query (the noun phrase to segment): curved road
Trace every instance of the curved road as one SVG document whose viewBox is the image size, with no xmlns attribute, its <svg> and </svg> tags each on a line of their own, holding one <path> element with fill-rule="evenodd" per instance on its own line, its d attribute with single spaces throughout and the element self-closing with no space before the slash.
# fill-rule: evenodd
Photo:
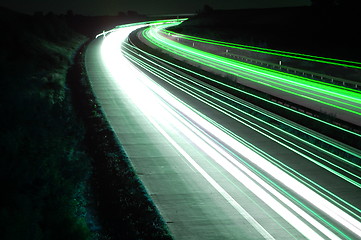
<svg viewBox="0 0 361 240">
<path fill-rule="evenodd" d="M 96 96 L 148 191 L 165 219 L 175 239 L 322 239 L 354 239 L 361 236 L 360 191 L 359 167 L 338 156 L 307 143 L 264 121 L 265 117 L 258 117 L 262 114 L 296 129 L 301 128 L 287 121 L 211 87 L 190 76 L 175 66 L 155 58 L 128 44 L 124 44 L 130 32 L 141 26 L 134 26 L 116 31 L 105 38 L 93 41 L 86 52 L 86 68 Z M 301 129 L 304 133 L 314 136 L 340 149 L 344 149 L 354 157 L 360 158 L 360 152 L 305 129 Z M 256 119 L 246 108 L 258 113 Z"/>
<path fill-rule="evenodd" d="M 176 41 L 177 37 L 167 35 L 162 32 L 164 28 L 178 23 L 171 23 L 157 26 L 147 29 L 142 33 L 148 44 L 152 44 L 168 52 L 173 56 L 182 60 L 186 60 L 195 65 L 200 65 L 207 70 L 218 74 L 232 76 L 235 80 L 246 86 L 271 94 L 275 96 L 314 110 L 327 113 L 345 121 L 361 126 L 361 93 L 357 90 L 346 89 L 342 87 L 324 83 L 285 73 L 231 59 L 207 52 L 199 50 L 195 47 L 191 47 L 184 44 L 181 44 Z M 225 47 L 215 46 L 209 43 L 202 43 L 203 48 L 208 48 L 215 52 L 220 52 Z"/>
</svg>

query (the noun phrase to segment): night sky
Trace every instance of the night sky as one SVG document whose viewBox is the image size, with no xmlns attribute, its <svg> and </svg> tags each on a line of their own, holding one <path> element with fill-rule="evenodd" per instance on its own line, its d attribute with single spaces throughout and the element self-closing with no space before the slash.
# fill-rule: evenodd
<svg viewBox="0 0 361 240">
<path fill-rule="evenodd" d="M 289 6 L 303 6 L 310 5 L 310 0 L 179 0 L 175 1 L 159 0 L 11 0 L 1 5 L 17 11 L 30 14 L 40 10 L 46 13 L 50 11 L 57 14 L 66 13 L 67 10 L 71 10 L 75 13 L 85 15 L 114 15 L 121 11 L 124 12 L 132 10 L 142 14 L 163 14 L 186 13 L 193 13 L 207 4 L 216 9 L 229 9 L 252 8 L 286 7 Z"/>
</svg>

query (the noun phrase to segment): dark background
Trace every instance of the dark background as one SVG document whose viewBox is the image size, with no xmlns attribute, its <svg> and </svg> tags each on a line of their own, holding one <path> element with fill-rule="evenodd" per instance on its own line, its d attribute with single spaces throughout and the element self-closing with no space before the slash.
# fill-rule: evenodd
<svg viewBox="0 0 361 240">
<path fill-rule="evenodd" d="M 56 14 L 65 13 L 69 10 L 82 15 L 115 15 L 119 12 L 125 12 L 129 10 L 136 11 L 142 14 L 163 14 L 186 13 L 193 13 L 207 4 L 216 9 L 228 9 L 251 8 L 287 7 L 290 6 L 305 6 L 310 5 L 310 0 L 221 0 L 179 0 L 175 1 L 163 0 L 93 0 L 87 0 L 14 0 L 2 3 L 3 6 L 18 11 L 26 13 L 32 13 L 38 11 L 49 12 L 53 12 Z"/>
</svg>

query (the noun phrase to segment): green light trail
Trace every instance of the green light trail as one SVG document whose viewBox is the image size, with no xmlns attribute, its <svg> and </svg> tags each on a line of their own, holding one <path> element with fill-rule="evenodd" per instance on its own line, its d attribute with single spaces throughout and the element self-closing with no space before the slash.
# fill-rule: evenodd
<svg viewBox="0 0 361 240">
<path fill-rule="evenodd" d="M 285 77 L 283 74 L 275 73 L 271 73 L 267 69 L 243 63 L 223 57 L 208 53 L 168 40 L 157 35 L 157 29 L 150 32 L 145 30 L 144 35 L 148 40 L 162 48 L 171 51 L 198 63 L 204 64 L 214 68 L 217 68 L 228 73 L 242 77 L 243 75 L 250 76 L 254 74 L 259 75 L 258 79 L 263 81 L 272 82 L 272 88 L 273 87 L 280 90 L 284 87 L 284 91 L 301 96 L 305 97 L 292 91 L 298 87 L 306 88 L 300 92 L 306 93 L 311 90 L 318 91 L 327 94 L 331 94 L 334 96 L 338 96 L 343 99 L 350 99 L 348 101 L 360 103 L 361 101 L 361 95 L 358 93 L 354 93 L 318 83 L 310 83 L 306 81 L 303 81 L 298 78 Z M 359 111 L 353 111 L 339 106 L 338 108 L 360 115 Z M 332 106 L 337 107 L 337 104 L 330 104 L 326 101 L 318 100 L 320 102 Z M 286 87 L 285 82 L 295 85 L 295 87 Z M 348 106 L 355 107 L 350 103 L 343 103 Z M 277 83 L 271 81 L 279 80 L 283 83 Z M 327 100 L 333 100 L 329 97 L 322 97 Z M 310 100 L 316 101 L 316 98 L 309 97 Z M 267 81 L 264 77 L 271 78 Z M 266 83 L 258 82 L 262 84 L 268 84 Z M 281 87 L 273 86 L 275 84 Z M 360 108 L 357 105 L 356 108 Z M 288 88 L 292 90 L 287 90 Z"/>
<path fill-rule="evenodd" d="M 265 114 L 263 109 L 259 108 L 255 109 L 255 106 L 251 105 L 244 101 L 242 101 L 243 107 L 251 108 L 248 106 L 253 106 L 251 111 L 258 111 L 257 114 L 261 114 L 261 116 L 265 116 L 270 119 L 274 120 L 294 129 L 310 136 L 310 130 L 306 130 L 306 129 L 299 126 L 295 127 L 293 123 L 284 119 L 280 120 L 278 116 L 274 114 L 268 113 Z M 327 145 L 329 145 L 343 152 L 346 151 L 352 156 L 357 157 L 355 158 L 361 159 L 361 155 L 351 151 L 347 151 L 345 148 L 345 145 L 337 145 L 332 139 L 328 139 Z M 240 100 L 232 98 L 231 96 L 227 96 L 223 95 L 222 98 L 226 100 L 221 101 L 222 103 L 227 105 L 233 109 L 238 110 L 233 105 L 240 106 Z M 216 99 L 215 95 L 221 96 L 219 90 L 214 90 L 208 87 L 205 87 L 200 84 L 189 79 L 187 79 L 186 82 L 191 82 L 199 87 L 200 86 L 208 92 L 212 92 L 213 95 L 207 94 L 208 97 Z M 203 90 L 199 90 L 199 89 L 188 84 L 184 87 L 184 91 L 187 91 L 189 89 L 193 89 L 203 94 Z M 169 64 L 181 68 L 176 65 L 156 57 L 156 56 L 142 52 L 153 58 L 157 58 L 159 61 L 163 61 Z M 312 137 L 320 141 L 324 141 L 324 136 L 320 137 L 314 134 L 318 133 L 312 132 Z M 351 165 L 361 170 L 361 167 L 349 161 L 342 159 L 342 160 Z M 186 84 L 181 80 L 183 76 L 176 74 L 180 79 L 173 79 L 181 84 Z M 244 111 L 242 113 L 254 118 L 256 117 L 248 112 Z M 273 126 L 279 131 L 286 133 L 287 132 L 277 126 Z M 303 143 L 309 144 L 307 141 L 303 140 L 298 137 L 295 137 L 300 141 L 305 142 Z M 163 69 L 163 71 L 167 71 L 167 69 L 159 65 L 158 66 L 159 69 Z M 259 118 L 258 120 L 263 122 L 271 126 L 269 123 Z M 334 157 L 337 157 L 334 153 L 328 153 Z M 227 101 L 231 101 L 233 103 L 228 105 Z M 234 113 L 229 111 L 230 115 Z M 198 96 L 197 92 L 194 96 Z M 140 48 L 136 50 L 141 51 Z M 267 131 L 265 128 L 263 131 Z M 323 149 L 317 147 L 321 150 Z M 156 69 L 153 70 L 156 71 Z M 188 69 L 182 69 L 187 70 Z"/>
<path fill-rule="evenodd" d="M 316 95 L 320 98 L 331 101 L 335 101 L 337 103 L 333 104 L 326 101 L 319 100 L 318 98 L 302 95 L 309 93 L 309 90 L 313 89 L 314 91 L 315 87 L 311 87 L 304 84 L 303 85 L 307 90 L 301 90 L 296 87 L 291 87 L 282 83 L 274 82 L 275 77 L 271 75 L 260 73 L 265 76 L 273 78 L 273 80 L 268 80 L 262 77 L 256 76 L 248 73 L 249 69 L 244 69 L 248 72 L 242 72 L 240 75 L 236 70 L 234 73 L 233 68 L 229 67 L 229 63 L 221 67 L 217 67 L 220 65 L 214 65 L 209 62 L 205 62 L 203 57 L 192 56 L 188 56 L 182 55 L 188 59 L 213 68 L 213 69 L 217 69 L 239 77 L 264 85 L 295 95 L 317 102 L 337 108 L 343 110 L 359 115 L 361 115 L 361 112 L 357 111 L 353 111 L 346 107 L 341 107 L 340 104 L 342 104 L 354 108 L 361 109 L 360 107 L 351 103 L 343 102 L 335 100 L 330 97 L 324 97 L 320 95 Z M 351 99 L 353 102 L 360 103 L 360 99 L 347 95 L 343 95 L 339 97 Z M 331 93 L 327 91 L 324 89 L 317 88 L 321 92 Z M 284 81 L 284 78 L 277 78 L 280 80 Z M 339 93 L 335 93 L 332 95 L 340 95 Z M 177 51 L 171 50 L 174 54 Z M 293 90 L 295 90 L 302 93 L 300 94 Z M 295 83 L 296 86 L 301 84 Z M 213 59 L 207 59 L 210 60 L 215 60 Z"/>
<path fill-rule="evenodd" d="M 312 181 L 308 180 L 310 182 L 318 188 L 312 187 L 310 183 L 305 182 L 306 177 L 302 176 L 301 174 L 296 172 L 296 174 L 291 172 L 291 175 L 295 177 L 305 184 L 324 196 L 324 197 L 337 204 L 337 201 L 341 202 L 349 207 L 350 207 L 360 213 L 360 210 L 351 205 L 343 200 L 337 196 L 326 190 Z M 133 59 L 132 61 L 136 62 L 144 68 L 149 69 L 147 70 L 167 81 L 165 78 L 169 77 L 173 78 L 171 76 L 164 73 L 163 71 L 168 69 L 159 70 L 163 67 L 159 66 L 154 68 L 144 63 L 144 62 Z M 340 205 L 341 208 L 353 215 L 360 220 L 360 216 L 351 210 L 347 208 L 343 205 Z M 322 189 L 322 191 L 328 193 L 326 194 L 322 193 L 321 191 L 316 188 Z M 292 171 L 295 172 L 292 168 L 286 171 L 288 172 Z M 184 89 L 189 89 L 190 86 L 187 87 L 183 89 L 183 91 L 187 91 Z M 253 150 L 257 149 L 254 145 L 252 148 Z M 331 199 L 329 196 L 330 194 L 332 197 Z M 192 95 L 192 94 L 188 92 L 188 94 Z M 255 172 L 255 169 L 251 170 Z M 259 149 L 256 151 L 259 152 Z M 197 95 L 193 95 L 194 97 Z M 295 176 L 297 174 L 299 176 Z M 251 166 L 248 167 L 252 168 Z M 283 191 L 285 190 L 280 189 Z M 265 178 L 264 175 L 263 178 Z M 159 73 L 154 73 L 157 72 Z M 174 80 L 176 79 L 175 77 Z"/>
<path fill-rule="evenodd" d="M 262 178 L 269 182 L 270 182 L 270 184 L 277 188 L 282 192 L 288 196 L 288 198 L 293 200 L 295 202 L 300 206 L 305 209 L 309 212 L 316 216 L 318 218 L 331 228 L 333 229 L 345 238 L 347 239 L 351 239 L 350 238 L 343 234 L 342 231 L 341 231 L 328 222 L 320 216 L 315 213 L 315 212 L 298 200 L 291 195 L 286 191 L 271 180 L 253 168 L 253 172 L 255 172 L 262 176 Z M 154 68 L 150 68 L 150 66 L 145 64 L 142 64 L 138 62 L 138 64 L 139 64 L 143 65 L 141 66 L 151 71 L 159 77 L 161 77 L 165 80 L 167 79 L 163 78 L 168 75 L 166 74 L 160 70 L 157 69 L 159 69 L 159 67 Z M 153 71 L 157 71 L 158 70 L 158 73 L 158 74 Z M 360 216 L 358 215 L 354 213 L 355 215 L 356 216 Z M 135 62 L 136 62 L 136 60 L 132 60 Z M 168 77 L 171 77 L 169 74 Z M 164 75 L 163 77 L 161 76 Z"/>
<path fill-rule="evenodd" d="M 342 152 L 346 152 L 352 156 L 354 156 L 359 159 L 360 159 L 360 155 L 353 155 L 356 154 L 352 151 L 347 151 L 347 147 L 344 146 L 346 145 L 336 145 L 340 143 L 338 143 L 331 139 L 328 139 L 328 144 L 326 145 L 329 145 L 337 149 Z M 211 81 L 219 83 L 216 80 L 208 78 L 197 73 L 184 68 L 182 68 L 171 63 L 163 60 L 154 56 L 150 54 L 147 55 L 153 58 L 157 58 L 158 60 L 166 62 L 167 64 L 175 66 L 184 70 L 192 73 L 198 75 L 203 78 L 206 78 Z M 308 135 L 310 135 L 310 130 L 307 129 L 307 130 L 303 127 L 298 126 L 300 127 L 295 128 L 290 121 L 288 121 L 282 120 L 282 124 L 284 124 L 297 130 Z M 321 137 L 317 136 L 317 132 L 313 132 L 312 134 L 313 138 L 317 139 L 318 140 L 323 141 L 324 136 Z M 279 117 L 275 115 L 275 114 L 269 114 L 268 113 L 267 118 L 271 118 L 273 120 L 277 120 L 278 123 L 280 121 L 276 119 Z M 352 162 L 345 159 L 343 159 L 343 161 L 357 168 L 361 168 L 356 164 L 352 163 Z M 239 105 L 238 102 L 240 100 L 234 100 L 229 97 L 224 97 L 225 99 L 229 101 L 230 100 Z M 358 136 L 359 137 L 361 137 L 361 135 L 358 134 L 353 132 L 348 132 L 354 134 Z M 238 89 L 238 90 L 242 92 L 242 93 L 249 94 L 249 93 L 242 91 Z M 335 157 L 336 155 L 332 153 L 328 153 Z M 218 94 L 217 91 L 212 91 L 215 93 L 213 94 Z M 271 101 L 272 104 L 279 105 L 279 104 L 272 102 Z M 259 99 L 263 101 L 269 101 L 264 99 L 263 99 Z M 309 142 L 299 139 L 305 143 Z M 337 128 L 339 126 L 332 125 L 332 126 Z M 308 115 L 305 115 L 311 118 L 313 118 Z M 279 129 L 280 131 L 284 131 L 285 130 Z M 187 87 L 192 88 L 191 86 L 187 86 Z M 139 48 L 138 51 L 142 51 Z M 227 87 L 232 87 L 227 85 Z M 326 125 L 326 122 L 322 122 L 325 123 Z M 303 113 L 298 113 L 301 114 Z"/>
<path fill-rule="evenodd" d="M 162 28 L 157 29 L 157 31 L 163 31 L 161 30 L 165 27 L 163 25 Z M 190 49 L 191 51 L 195 49 L 191 48 L 187 48 Z M 274 72 L 276 71 L 268 69 L 266 70 L 274 71 Z M 254 65 L 248 64 L 249 66 L 253 66 Z M 182 44 L 177 44 L 177 46 L 181 45 Z M 234 62 L 239 63 L 238 61 L 234 61 Z M 304 78 L 304 79 L 309 80 L 309 79 Z M 163 37 L 162 40 L 165 40 Z M 169 43 L 168 41 L 167 44 Z M 298 77 L 301 78 L 303 77 Z M 342 61 L 341 59 L 340 61 Z M 359 64 L 361 64 L 360 62 Z"/>
<path fill-rule="evenodd" d="M 265 99 L 253 94 L 234 87 L 230 85 L 228 85 L 224 83 L 207 77 L 191 70 L 177 66 L 183 70 L 187 71 L 191 73 L 206 79 L 216 83 L 222 86 L 226 86 L 226 87 L 239 92 L 243 94 L 249 95 L 253 97 L 257 98 L 262 101 L 266 101 L 267 102 L 277 106 L 278 107 L 285 108 L 296 114 L 298 114 L 312 119 L 323 123 L 324 124 L 328 125 L 333 127 L 344 131 L 350 134 L 356 135 L 357 137 L 361 137 L 361 135 L 349 130 L 342 128 L 341 127 L 328 122 L 326 122 L 314 117 L 298 111 L 291 109 L 289 109 L 281 104 Z M 174 66 L 176 65 L 170 62 L 166 63 Z M 152 55 L 152 57 L 158 58 L 157 57 Z M 157 58 L 160 60 L 164 61 L 164 60 Z"/>
<path fill-rule="evenodd" d="M 182 38 L 194 41 L 213 44 L 217 45 L 231 48 L 240 49 L 273 55 L 303 60 L 314 62 L 318 62 L 328 64 L 346 67 L 358 69 L 361 69 L 361 63 L 359 62 L 344 60 L 331 58 L 321 57 L 304 54 L 290 52 L 264 48 L 256 47 L 252 46 L 233 43 L 219 41 L 182 34 L 167 30 L 162 30 L 163 34 L 173 35 Z"/>
<path fill-rule="evenodd" d="M 172 72 L 168 74 L 169 70 L 161 65 L 157 65 L 157 67 L 153 67 L 149 64 L 144 62 L 148 59 L 139 60 L 135 58 L 132 58 L 128 55 L 132 61 L 151 72 L 165 81 L 174 86 L 175 86 L 193 97 L 201 100 L 207 102 L 206 98 L 199 97 L 202 93 L 210 98 L 217 100 L 216 98 L 209 94 L 204 93 L 205 90 L 200 91 L 200 90 L 187 84 L 185 87 L 181 86 L 182 82 L 184 84 L 186 81 L 182 80 L 183 76 Z M 339 201 L 355 210 L 359 213 L 361 211 L 343 200 L 315 183 L 315 182 L 308 180 L 310 183 L 305 182 L 306 177 L 303 176 L 299 173 L 291 173 L 292 171 L 296 172 L 288 167 L 287 172 L 290 172 L 293 176 L 298 175 L 296 178 L 307 184 L 311 188 L 315 189 L 312 185 L 317 186 L 315 187 L 323 190 L 321 191 L 317 189 L 315 190 L 327 198 L 335 203 Z M 357 182 L 349 179 L 343 175 L 329 168 L 304 154 L 301 154 L 304 157 L 308 159 L 316 164 L 321 166 L 332 172 L 342 178 L 359 187 L 361 185 Z M 346 207 L 340 204 L 340 207 L 347 211 L 359 219 L 360 219 L 359 214 L 353 212 Z M 212 106 L 223 113 L 222 107 L 218 106 Z M 293 147 L 297 147 L 297 145 L 292 143 L 293 142 L 285 141 Z M 352 175 L 357 178 L 361 178 L 360 177 L 349 172 L 346 169 L 345 172 Z M 268 134 L 272 134 L 269 130 L 263 129 L 261 133 L 268 132 Z M 258 152 L 261 151 L 256 147 L 252 145 L 252 149 Z M 239 115 L 235 115 L 237 116 L 233 118 L 243 118 Z M 191 88 L 192 89 L 197 92 L 193 93 L 192 94 Z M 282 142 L 275 140 L 282 145 L 284 145 Z M 196 110 L 192 109 L 199 114 L 202 114 Z M 343 169 L 336 165 L 341 171 Z M 222 104 L 227 104 L 221 100 Z M 206 103 L 211 106 L 211 102 Z M 189 79 L 187 79 L 187 82 L 192 81 Z M 207 91 L 212 91 L 211 89 L 207 89 Z M 327 162 L 326 158 L 322 160 Z M 256 120 L 262 121 L 260 118 Z M 327 194 L 321 193 L 323 192 L 327 192 Z M 232 133 L 233 137 L 236 134 Z M 140 48 L 136 50 L 141 51 Z M 235 137 L 240 138 L 239 135 Z M 330 194 L 333 198 L 329 197 Z M 171 75 L 177 75 L 175 77 Z M 219 93 L 219 91 L 213 93 Z M 291 150 L 295 150 L 289 147 Z M 317 157 L 315 154 L 313 157 Z M 336 200 L 332 199 L 336 197 Z M 139 55 L 134 52 L 137 56 Z M 157 57 L 151 56 L 155 58 Z M 151 62 L 153 61 L 147 60 Z M 271 139 L 274 137 L 270 137 Z M 249 127 L 253 128 L 252 126 Z M 250 145 L 249 143 L 246 144 Z"/>
<path fill-rule="evenodd" d="M 361 95 L 359 92 L 348 91 L 345 89 L 340 89 L 319 83 L 312 83 L 303 80 L 306 78 L 299 78 L 287 76 L 283 74 L 275 73 L 266 69 L 252 66 L 248 64 L 243 64 L 237 61 L 224 58 L 188 47 L 183 45 L 158 36 L 154 37 L 156 30 L 153 31 L 151 38 L 148 34 L 150 30 L 148 29 L 142 33 L 146 39 L 156 45 L 190 60 L 228 73 L 261 84 L 313 101 L 341 110 L 349 112 L 357 115 L 361 115 L 360 107 Z M 286 80 L 289 85 L 296 86 L 294 87 L 286 86 L 284 83 Z M 255 75 L 254 73 L 259 74 L 261 77 Z M 241 74 L 238 69 L 242 69 Z M 267 76 L 270 80 L 266 81 Z M 229 66 L 235 66 L 234 69 Z M 278 81 L 276 84 L 274 80 Z M 313 91 L 311 96 L 311 91 Z"/>
<path fill-rule="evenodd" d="M 103 57 L 113 76 L 118 90 L 124 92 L 145 115 L 150 122 L 192 167 L 202 177 L 240 214 L 263 238 L 274 239 L 267 224 L 263 225 L 258 222 L 257 216 L 253 217 L 223 186 L 231 183 L 239 189 L 242 185 L 247 192 L 243 191 L 252 202 L 257 197 L 260 201 L 256 204 L 264 212 L 266 208 L 273 210 L 267 215 L 294 238 L 298 238 L 281 225 L 281 221 L 285 221 L 305 237 L 311 239 L 352 239 L 356 236 L 361 237 L 361 210 L 332 191 L 316 182 L 315 174 L 308 175 L 287 164 L 287 159 L 281 156 L 275 157 L 238 135 L 233 127 L 226 127 L 188 103 L 171 93 L 167 89 L 175 89 L 194 101 L 210 109 L 223 117 L 247 128 L 277 144 L 279 150 L 284 149 L 296 156 L 296 160 L 310 165 L 314 169 L 319 169 L 328 176 L 353 188 L 361 188 L 360 166 L 350 160 L 353 158 L 361 160 L 361 152 L 324 136 L 235 97 L 195 78 L 189 77 L 180 72 L 188 72 L 224 86 L 233 87 L 184 68 L 147 53 L 131 45 L 122 43 L 122 58 L 117 55 L 119 48 L 119 39 L 126 39 L 129 30 L 125 27 L 110 33 L 104 40 L 102 51 Z M 165 123 L 178 131 L 208 156 L 207 161 L 216 169 L 230 175 L 218 182 L 212 176 L 212 171 L 207 172 L 164 128 L 162 123 Z M 345 97 L 349 100 L 341 108 L 351 107 L 358 108 L 359 96 L 356 92 L 347 95 L 343 89 L 336 91 L 330 87 L 321 87 L 315 83 L 310 86 L 298 79 L 287 78 L 287 82 L 296 82 L 290 89 L 303 88 L 314 91 L 319 90 L 326 95 L 334 94 L 336 99 L 333 104 L 337 103 L 337 99 Z M 266 76 L 275 81 L 281 80 L 284 76 L 246 65 L 238 66 L 238 62 L 222 60 L 218 63 L 210 54 L 206 56 L 207 61 L 214 61 L 208 65 L 222 69 L 218 64 L 226 64 L 243 69 L 245 77 L 250 79 L 260 74 L 259 81 Z M 130 62 L 159 79 L 162 84 L 132 66 Z M 201 62 L 201 55 L 189 55 L 192 51 L 186 53 L 178 52 Z M 277 103 L 252 95 L 260 100 L 284 107 Z M 308 141 L 307 138 L 316 139 L 321 145 Z M 277 88 L 283 89 L 287 87 L 280 82 Z M 273 211 L 282 218 L 273 218 Z M 244 91 L 236 89 L 244 94 L 253 95 Z M 295 111 L 295 113 L 314 118 L 305 114 Z M 165 21 L 162 26 L 167 26 L 169 22 Z M 133 25 L 129 28 L 135 29 L 138 25 Z M 224 68 L 230 72 L 235 70 Z M 177 53 L 178 46 L 173 52 Z M 348 131 L 357 136 L 361 135 Z M 161 87 L 165 84 L 170 87 Z M 148 37 L 144 31 L 144 36 Z"/>
</svg>

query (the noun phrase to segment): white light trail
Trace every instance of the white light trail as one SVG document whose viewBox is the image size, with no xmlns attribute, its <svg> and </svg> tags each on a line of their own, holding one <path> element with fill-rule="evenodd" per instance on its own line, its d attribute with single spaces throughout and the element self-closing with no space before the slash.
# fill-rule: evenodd
<svg viewBox="0 0 361 240">
<path fill-rule="evenodd" d="M 312 216 L 274 189 L 267 183 L 239 162 L 210 137 L 191 124 L 187 120 L 194 122 L 212 136 L 216 136 L 222 142 L 239 155 L 245 158 L 283 184 L 335 220 L 361 237 L 361 224 L 355 219 L 280 169 L 203 118 L 141 72 L 122 55 L 121 45 L 132 31 L 145 25 L 132 26 L 111 32 L 103 41 L 102 50 L 103 61 L 115 80 L 119 89 L 128 96 L 131 102 L 141 110 L 153 125 L 172 145 L 246 220 L 266 239 L 273 239 L 272 235 L 262 226 L 228 193 L 165 131 L 164 127 L 174 127 L 179 130 L 189 139 L 236 179 L 282 217 L 307 238 L 312 239 L 322 239 L 326 237 L 332 239 L 340 239 L 337 235 Z M 176 112 L 182 112 L 182 117 Z M 324 236 L 320 236 L 320 231 Z"/>
<path fill-rule="evenodd" d="M 126 39 L 130 32 L 131 32 L 135 29 L 129 29 L 129 31 L 116 32 L 106 38 L 102 46 L 102 51 L 103 59 L 119 86 L 132 100 L 135 104 L 145 115 L 148 119 L 156 128 L 199 173 L 212 185 L 235 210 L 239 213 L 266 239 L 274 239 L 244 208 L 201 167 L 173 138 L 163 129 L 165 125 L 172 123 L 178 127 L 185 127 L 181 124 L 176 124 L 176 119 L 169 113 L 170 109 L 164 106 L 152 91 L 143 85 L 139 79 L 145 78 L 145 81 L 149 81 L 148 77 L 141 72 L 130 63 L 126 58 L 122 56 L 121 51 L 114 51 L 114 49 L 120 49 L 120 43 Z M 144 96 L 146 96 L 146 101 L 144 101 Z"/>
</svg>

